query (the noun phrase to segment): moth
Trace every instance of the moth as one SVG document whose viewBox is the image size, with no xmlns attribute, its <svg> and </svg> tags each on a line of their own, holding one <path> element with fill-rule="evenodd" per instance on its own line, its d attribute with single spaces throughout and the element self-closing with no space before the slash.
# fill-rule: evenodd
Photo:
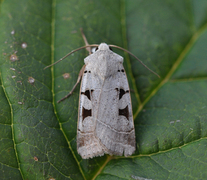
<svg viewBox="0 0 207 180">
<path fill-rule="evenodd" d="M 135 140 L 135 134 L 134 125 L 131 102 L 129 87 L 125 71 L 123 65 L 123 57 L 110 50 L 108 45 L 104 43 L 101 43 L 96 51 L 84 59 L 85 65 L 80 91 L 79 109 L 79 113 L 77 133 L 77 146 L 78 152 L 82 157 L 84 159 L 91 158 L 95 156 L 102 156 L 104 153 L 112 155 L 120 155 L 130 156 L 135 150 L 136 145 Z"/>
<path fill-rule="evenodd" d="M 114 45 L 108 45 L 104 42 L 99 45 L 90 45 L 79 48 L 77 50 L 88 47 L 94 46 L 98 47 L 96 51 L 88 56 L 84 60 L 85 65 L 84 65 L 79 74 L 78 80 L 70 93 L 59 101 L 59 102 L 70 96 L 75 88 L 82 78 L 80 89 L 79 102 L 78 122 L 77 129 L 77 150 L 83 159 L 87 159 L 106 154 L 121 156 L 130 156 L 135 152 L 136 148 L 135 132 L 134 125 L 130 92 L 127 77 L 123 65 L 123 57 L 113 52 L 109 47 L 118 47 Z M 70 53 L 58 61 L 58 62 L 72 53 L 76 51 L 76 49 Z M 124 49 L 119 47 L 117 48 Z"/>
</svg>

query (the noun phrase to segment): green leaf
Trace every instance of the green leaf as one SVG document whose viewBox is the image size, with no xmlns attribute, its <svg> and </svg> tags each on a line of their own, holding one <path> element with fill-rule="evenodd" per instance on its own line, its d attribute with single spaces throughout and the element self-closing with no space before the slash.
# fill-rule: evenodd
<svg viewBox="0 0 207 180">
<path fill-rule="evenodd" d="M 182 1 L 176 0 L 159 0 L 155 1 L 131 0 L 87 0 L 59 0 L 54 1 L 46 0 L 23 0 L 19 1 L 12 0 L 8 1 L 0 1 L 0 71 L 1 75 L 0 90 L 0 167 L 1 179 L 39 179 L 54 179 L 58 180 L 67 179 L 140 179 L 156 180 L 177 179 L 207 179 L 207 110 L 207 55 L 206 51 L 207 43 L 207 1 L 203 0 Z M 127 49 L 133 53 L 150 68 L 161 76 L 160 79 L 148 71 L 136 59 L 121 51 L 113 50 L 125 58 L 124 66 L 128 76 L 130 87 L 133 91 L 131 95 L 134 115 L 137 149 L 131 157 L 126 158 L 106 155 L 102 157 L 84 160 L 78 155 L 76 147 L 76 134 L 78 114 L 78 103 L 79 89 L 77 88 L 70 98 L 58 104 L 57 101 L 66 95 L 72 88 L 76 81 L 80 70 L 84 63 L 83 59 L 88 53 L 84 50 L 75 53 L 51 68 L 44 70 L 44 67 L 53 63 L 72 50 L 85 45 L 81 36 L 80 28 L 82 28 L 90 44 L 104 42 L 117 45 Z"/>
</svg>

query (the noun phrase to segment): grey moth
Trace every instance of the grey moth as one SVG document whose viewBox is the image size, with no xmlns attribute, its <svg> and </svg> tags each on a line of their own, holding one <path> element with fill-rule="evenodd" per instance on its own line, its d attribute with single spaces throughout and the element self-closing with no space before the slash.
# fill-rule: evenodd
<svg viewBox="0 0 207 180">
<path fill-rule="evenodd" d="M 110 46 L 121 49 L 127 52 L 136 58 L 143 65 L 149 70 L 159 77 L 156 73 L 151 70 L 145 65 L 138 58 L 128 51 L 120 47 L 113 45 L 108 45 L 104 42 L 99 45 L 88 45 L 77 49 L 71 52 L 52 65 L 45 67 L 49 67 L 57 63 L 76 51 L 81 49 L 95 46 L 98 47 L 96 51 L 88 56 L 84 60 L 85 64 L 80 71 L 77 81 L 70 93 L 57 102 L 59 102 L 70 96 L 80 81 L 81 81 L 79 100 L 79 106 L 77 130 L 77 150 L 83 159 L 87 159 L 106 154 L 121 156 L 130 156 L 135 152 L 136 148 L 135 132 L 134 125 L 130 92 L 127 77 L 123 65 L 123 57 L 110 50 Z"/>
<path fill-rule="evenodd" d="M 108 45 L 104 43 L 101 43 L 95 52 L 84 59 L 85 65 L 83 72 L 81 85 L 80 89 L 78 122 L 77 133 L 77 150 L 83 159 L 91 158 L 97 156 L 101 156 L 106 154 L 122 156 L 121 155 L 129 156 L 133 154 L 136 148 L 134 124 L 132 110 L 131 100 L 129 87 L 125 71 L 123 65 L 123 57 L 110 50 Z"/>
</svg>

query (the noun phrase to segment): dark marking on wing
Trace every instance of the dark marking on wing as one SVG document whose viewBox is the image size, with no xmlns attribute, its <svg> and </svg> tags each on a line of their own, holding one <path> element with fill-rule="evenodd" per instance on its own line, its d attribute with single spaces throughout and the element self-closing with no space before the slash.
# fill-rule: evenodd
<svg viewBox="0 0 207 180">
<path fill-rule="evenodd" d="M 126 92 L 122 89 L 120 89 L 119 96 L 119 101 L 125 93 Z"/>
<path fill-rule="evenodd" d="M 78 139 L 77 144 L 78 149 L 79 148 L 83 146 L 85 146 L 85 139 L 82 135 L 82 138 L 81 135 Z"/>
<path fill-rule="evenodd" d="M 124 72 L 124 69 L 122 69 L 121 72 Z"/>
<path fill-rule="evenodd" d="M 120 72 L 120 70 L 117 71 Z"/>
<path fill-rule="evenodd" d="M 119 91 L 119 100 L 122 98 L 125 93 L 129 93 L 129 90 L 126 90 L 126 91 L 123 89 L 121 89 L 115 88 L 116 91 Z"/>
<path fill-rule="evenodd" d="M 91 71 L 89 71 L 85 70 L 84 73 L 91 73 Z"/>
<path fill-rule="evenodd" d="M 89 100 L 91 100 L 91 98 L 90 91 L 88 90 L 84 91 L 86 92 L 82 92 L 80 93 L 88 97 Z"/>
<path fill-rule="evenodd" d="M 86 90 L 85 92 L 81 92 L 82 95 L 83 93 L 83 95 L 87 96 L 88 99 L 91 100 L 91 94 L 92 94 L 94 90 L 92 89 L 90 90 Z M 91 93 L 90 94 L 90 92 L 91 92 Z"/>
<path fill-rule="evenodd" d="M 82 108 L 82 114 L 83 120 L 87 117 L 92 115 L 92 110 L 90 108 L 89 110 L 84 108 L 83 106 Z"/>
<path fill-rule="evenodd" d="M 123 109 L 119 109 L 119 115 L 125 116 L 127 119 L 128 121 L 129 119 L 129 114 L 128 105 Z"/>
</svg>

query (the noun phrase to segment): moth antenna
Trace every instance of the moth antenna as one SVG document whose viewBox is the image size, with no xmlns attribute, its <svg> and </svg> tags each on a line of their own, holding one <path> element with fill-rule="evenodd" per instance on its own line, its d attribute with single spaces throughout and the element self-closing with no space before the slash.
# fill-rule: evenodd
<svg viewBox="0 0 207 180">
<path fill-rule="evenodd" d="M 109 45 L 110 47 L 114 47 L 122 50 L 128 53 L 135 58 L 147 69 L 160 78 L 160 76 L 152 70 L 149 68 L 139 59 L 133 54 L 129 51 L 121 47 L 114 45 Z"/>
<path fill-rule="evenodd" d="M 56 64 L 64 59 L 73 53 L 82 49 L 89 47 L 97 47 L 100 45 L 94 44 L 90 45 L 89 45 L 78 48 L 72 51 L 66 55 L 62 58 L 60 59 L 56 62 L 52 64 L 45 67 L 44 70 L 47 69 L 47 68 L 52 66 Z"/>
</svg>

